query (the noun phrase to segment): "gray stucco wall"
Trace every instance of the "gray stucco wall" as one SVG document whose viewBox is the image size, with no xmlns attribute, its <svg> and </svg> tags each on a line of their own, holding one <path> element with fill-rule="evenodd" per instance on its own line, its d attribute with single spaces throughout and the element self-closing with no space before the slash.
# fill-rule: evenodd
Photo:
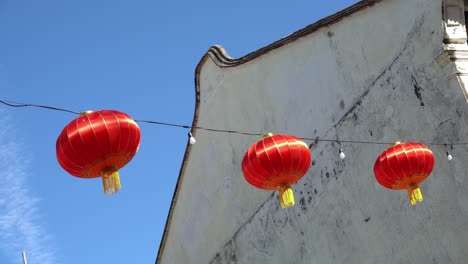
<svg viewBox="0 0 468 264">
<path fill-rule="evenodd" d="M 374 180 L 373 167 L 376 157 L 388 146 L 320 142 L 312 147 L 313 164 L 305 177 L 294 186 L 296 206 L 289 209 L 279 209 L 277 193 L 255 189 L 244 180 L 241 169 L 242 158 L 247 148 L 260 138 L 240 135 L 215 133 L 198 130 L 195 134 L 198 142 L 191 147 L 163 250 L 160 263 L 270 263 L 466 263 L 468 259 L 468 213 L 467 146 L 430 146 L 436 158 L 436 166 L 431 176 L 420 186 L 425 199 L 423 203 L 411 207 L 405 192 L 386 190 Z M 422 0 L 386 0 L 332 25 L 236 67 L 225 68 L 218 66 L 213 58 L 207 59 L 202 66 L 199 77 L 200 89 L 198 126 L 250 132 L 285 133 L 302 137 L 348 140 L 441 142 L 468 141 L 468 106 L 461 89 L 434 59 L 443 51 L 441 2 Z M 338 148 L 343 148 L 348 156 L 342 161 L 338 156 Z M 449 162 L 444 154 L 449 149 L 455 159 Z"/>
</svg>

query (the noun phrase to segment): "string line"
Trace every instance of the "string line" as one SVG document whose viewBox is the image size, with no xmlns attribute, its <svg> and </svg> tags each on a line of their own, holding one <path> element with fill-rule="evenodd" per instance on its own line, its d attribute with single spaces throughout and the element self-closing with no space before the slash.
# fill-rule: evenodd
<svg viewBox="0 0 468 264">
<path fill-rule="evenodd" d="M 135 122 L 140 123 L 145 123 L 158 125 L 165 126 L 177 127 L 187 129 L 196 129 L 213 132 L 222 133 L 238 134 L 242 135 L 251 136 L 262 136 L 266 134 L 262 133 L 252 133 L 240 131 L 219 129 L 205 127 L 199 126 L 194 126 L 172 123 L 148 120 L 135 120 Z M 50 110 L 66 112 L 78 115 L 84 113 L 61 108 L 43 105 L 22 103 L 15 102 L 4 100 L 0 100 L 0 103 L 8 106 L 17 108 L 24 107 L 32 107 L 45 109 Z M 300 139 L 309 141 L 313 141 L 316 143 L 321 141 L 326 142 L 346 143 L 369 144 L 390 145 L 395 142 L 366 141 L 349 140 L 331 139 L 325 139 L 317 137 L 318 138 L 297 137 Z M 468 145 L 468 142 L 464 142 L 442 143 L 434 142 L 432 143 L 427 143 L 427 145 L 452 146 L 457 145 Z"/>
</svg>

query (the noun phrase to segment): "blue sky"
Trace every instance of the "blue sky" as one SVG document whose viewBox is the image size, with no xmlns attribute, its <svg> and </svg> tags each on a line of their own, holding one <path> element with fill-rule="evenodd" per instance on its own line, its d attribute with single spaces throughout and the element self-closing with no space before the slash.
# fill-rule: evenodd
<svg viewBox="0 0 468 264">
<path fill-rule="evenodd" d="M 222 44 L 233 58 L 249 53 L 356 2 L 355 0 L 317 1 L 210 1 L 90 0 L 73 1 L 53 0 L 34 1 L 18 0 L 0 0 L 0 99 L 56 106 L 77 111 L 111 109 L 125 112 L 135 118 L 187 124 L 191 124 L 194 108 L 194 70 L 199 60 L 212 44 Z M 154 263 L 180 167 L 187 140 L 187 130 L 140 123 L 142 138 L 140 149 L 131 163 L 121 170 L 122 190 L 113 196 L 104 196 L 100 179 L 85 180 L 66 175 L 55 159 L 55 141 L 63 127 L 77 116 L 71 114 L 32 108 L 9 108 L 0 104 L 0 249 L 0 264 L 21 264 L 21 250 L 26 250 L 29 264 L 81 263 Z"/>
</svg>

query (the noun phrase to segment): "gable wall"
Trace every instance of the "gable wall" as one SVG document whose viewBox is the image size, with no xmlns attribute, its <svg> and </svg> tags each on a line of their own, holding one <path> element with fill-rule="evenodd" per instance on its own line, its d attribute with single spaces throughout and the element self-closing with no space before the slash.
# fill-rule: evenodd
<svg viewBox="0 0 468 264">
<path fill-rule="evenodd" d="M 183 178 L 159 263 L 391 263 L 459 263 L 468 258 L 468 230 L 468 184 L 465 180 L 467 147 L 456 147 L 451 151 L 454 158 L 450 163 L 445 158 L 446 147 L 432 146 L 436 159 L 436 166 L 431 176 L 421 187 L 425 202 L 411 207 L 405 193 L 385 189 L 376 183 L 372 170 L 375 159 L 387 146 L 320 142 L 311 149 L 315 163 L 304 178 L 294 186 L 297 205 L 290 209 L 280 209 L 276 193 L 254 189 L 242 177 L 241 163 L 245 150 L 259 138 L 232 134 L 222 134 L 196 130 L 197 144 L 192 146 L 185 165 Z M 449 85 L 449 73 L 441 69 L 434 59 L 443 49 L 441 2 L 422 0 L 387 0 L 250 61 L 234 67 L 224 67 L 211 56 L 202 63 L 198 78 L 200 93 L 197 126 L 261 133 L 286 133 L 302 137 L 383 141 L 410 140 L 426 142 L 468 139 L 467 104 L 460 86 Z M 345 150 L 347 158 L 341 161 L 337 155 L 339 147 Z"/>
</svg>

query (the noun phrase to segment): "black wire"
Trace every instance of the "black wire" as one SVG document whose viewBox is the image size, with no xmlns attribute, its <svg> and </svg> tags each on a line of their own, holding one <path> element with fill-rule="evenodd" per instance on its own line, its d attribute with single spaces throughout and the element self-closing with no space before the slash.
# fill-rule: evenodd
<svg viewBox="0 0 468 264">
<path fill-rule="evenodd" d="M 0 103 L 4 104 L 11 107 L 34 107 L 47 109 L 52 110 L 61 111 L 76 114 L 78 115 L 82 113 L 70 110 L 54 107 L 42 105 L 32 104 L 26 104 L 9 101 L 4 100 L 0 100 Z"/>
<path fill-rule="evenodd" d="M 201 130 L 215 132 L 225 133 L 238 134 L 250 136 L 262 136 L 266 133 L 253 133 L 231 130 L 216 129 L 197 126 L 192 126 L 161 122 L 146 120 L 135 120 L 135 122 L 170 126 L 191 129 L 195 128 Z M 304 140 L 319 142 L 321 141 L 326 142 L 354 143 L 363 144 L 389 145 L 396 143 L 394 142 L 363 141 L 345 140 L 316 138 L 298 137 L 297 138 Z M 468 142 L 461 142 L 459 143 L 425 143 L 428 145 L 468 145 Z"/>
<path fill-rule="evenodd" d="M 320 142 L 320 141 L 329 142 L 347 143 L 351 143 L 370 144 L 377 144 L 386 145 L 393 144 L 396 142 L 386 142 L 368 141 L 355 141 L 351 140 L 325 139 L 318 138 L 318 139 L 307 138 L 303 138 L 299 137 L 299 139 L 315 141 Z"/>
<path fill-rule="evenodd" d="M 459 142 L 457 143 L 429 143 L 429 145 L 447 146 L 458 145 L 468 145 L 468 142 Z"/>
<path fill-rule="evenodd" d="M 160 122 L 156 121 L 144 120 L 134 120 L 135 122 L 140 123 L 147 123 L 159 125 L 170 126 L 175 127 L 179 127 L 189 129 L 187 128 L 192 128 L 192 126 L 183 125 L 170 123 Z"/>
<path fill-rule="evenodd" d="M 207 131 L 218 132 L 230 133 L 237 134 L 245 135 L 250 136 L 262 136 L 266 134 L 258 133 L 251 133 L 238 131 L 230 130 L 225 130 L 217 129 L 207 128 L 196 126 L 192 128 L 195 128 Z"/>
<path fill-rule="evenodd" d="M 230 133 L 247 135 L 252 136 L 260 136 L 264 134 L 254 133 L 250 133 L 237 131 L 231 130 L 226 130 L 218 129 L 208 128 L 197 126 L 193 126 L 185 125 L 170 123 L 154 121 L 146 120 L 135 120 L 135 122 L 140 123 L 147 123 L 161 125 L 169 126 L 178 127 L 189 129 L 193 129 L 194 128 L 207 131 L 215 132 Z"/>
<path fill-rule="evenodd" d="M 146 123 L 167 126 L 178 127 L 187 129 L 191 129 L 195 128 L 198 129 L 212 132 L 227 133 L 244 135 L 251 136 L 261 136 L 266 135 L 261 133 L 252 133 L 233 130 L 228 130 L 209 128 L 198 126 L 193 126 L 171 123 L 147 120 L 135 120 L 135 122 L 142 123 Z M 0 103 L 12 107 L 34 107 L 58 111 L 66 112 L 79 115 L 83 113 L 66 109 L 49 106 L 33 104 L 27 104 L 15 102 L 4 100 L 0 100 Z M 300 139 L 313 141 L 317 143 L 321 141 L 326 142 L 353 143 L 366 144 L 392 145 L 394 142 L 363 141 L 331 139 L 316 138 L 298 137 Z M 462 145 L 468 145 L 468 142 L 461 142 L 457 143 L 427 143 L 427 145 L 441 145 L 445 146 Z"/>
</svg>

